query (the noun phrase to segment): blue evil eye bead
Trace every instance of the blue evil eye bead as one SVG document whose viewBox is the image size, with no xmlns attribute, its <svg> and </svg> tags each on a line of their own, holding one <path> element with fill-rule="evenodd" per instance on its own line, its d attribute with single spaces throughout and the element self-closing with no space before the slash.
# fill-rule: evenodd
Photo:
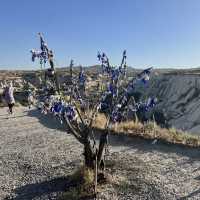
<svg viewBox="0 0 200 200">
<path fill-rule="evenodd" d="M 74 107 L 70 105 L 69 105 L 65 107 L 65 117 L 66 117 L 71 121 L 75 119 L 76 115 L 76 113 Z"/>
</svg>

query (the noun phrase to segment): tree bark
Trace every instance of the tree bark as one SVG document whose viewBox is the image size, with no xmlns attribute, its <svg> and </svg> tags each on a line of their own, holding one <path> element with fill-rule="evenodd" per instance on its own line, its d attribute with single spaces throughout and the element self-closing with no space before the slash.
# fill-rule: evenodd
<svg viewBox="0 0 200 200">
<path fill-rule="evenodd" d="M 89 140 L 87 140 L 84 144 L 84 150 L 85 166 L 92 169 L 96 168 L 95 167 L 95 153 L 93 149 Z"/>
<path fill-rule="evenodd" d="M 89 123 L 89 126 L 90 128 L 86 127 L 80 128 L 74 129 L 79 126 L 77 124 L 74 128 L 70 121 L 66 118 L 66 122 L 72 133 L 79 142 L 84 145 L 84 154 L 83 152 L 85 162 L 85 166 L 94 170 L 95 168 L 95 164 L 96 158 L 97 156 L 97 167 L 99 170 L 101 166 L 102 169 L 101 163 L 104 167 L 104 164 L 103 159 L 102 159 L 106 144 L 107 144 L 108 138 L 108 129 L 106 132 L 101 135 L 99 143 L 99 147 L 100 148 L 96 149 L 96 145 L 92 146 L 91 144 L 90 134 L 92 134 L 91 130 L 90 130 L 91 127 Z M 95 142 L 95 138 L 93 138 L 93 142 Z M 80 116 L 80 113 L 79 114 Z M 80 117 L 81 119 L 81 116 Z M 84 124 L 84 121 L 83 122 Z"/>
<path fill-rule="evenodd" d="M 98 152 L 97 157 L 98 169 L 99 169 L 101 164 L 103 164 L 102 168 L 103 167 L 104 169 L 104 162 L 102 158 L 104 150 L 108 140 L 108 131 L 107 131 L 101 135 L 100 139 Z"/>
<path fill-rule="evenodd" d="M 104 163 L 103 159 L 102 159 L 105 148 L 107 143 L 108 133 L 107 131 L 106 133 L 102 134 L 100 138 L 99 147 L 97 153 L 96 151 L 91 145 L 90 140 L 87 140 L 84 144 L 84 152 L 85 166 L 92 169 L 95 169 L 95 160 L 97 155 L 97 168 L 100 169 L 104 168 Z"/>
</svg>

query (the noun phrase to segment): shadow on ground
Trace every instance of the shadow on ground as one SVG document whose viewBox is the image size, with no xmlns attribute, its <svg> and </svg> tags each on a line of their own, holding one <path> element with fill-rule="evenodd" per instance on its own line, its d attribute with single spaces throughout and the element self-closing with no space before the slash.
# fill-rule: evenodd
<svg viewBox="0 0 200 200">
<path fill-rule="evenodd" d="M 39 122 L 44 125 L 44 126 L 48 128 L 62 131 L 67 132 L 67 126 L 65 124 L 61 124 L 59 120 L 57 120 L 59 119 L 55 117 L 54 118 L 52 114 L 48 114 L 46 115 L 42 114 L 40 110 L 36 109 L 32 110 L 31 110 L 27 112 L 27 115 L 30 117 L 34 117 L 40 120 L 39 121 Z"/>
<path fill-rule="evenodd" d="M 152 144 L 152 140 L 143 139 L 139 137 L 135 136 L 131 137 L 120 135 L 110 134 L 109 139 L 109 144 L 112 148 L 111 149 L 117 152 L 129 152 L 129 153 L 137 151 L 137 153 L 142 153 L 140 154 L 151 152 L 159 152 L 168 154 L 173 153 L 181 156 L 188 157 L 183 162 L 177 163 L 177 167 L 179 165 L 191 164 L 196 161 L 200 161 L 200 148 L 191 148 L 186 146 L 174 144 L 170 144 L 165 142 L 159 141 L 155 144 Z M 52 180 L 48 182 L 39 183 L 38 185 L 28 185 L 23 187 L 19 189 L 17 193 L 19 194 L 20 198 L 15 198 L 14 200 L 26 199 L 30 199 L 37 195 L 41 195 L 46 192 L 47 193 L 59 191 L 58 189 L 59 183 L 55 184 L 52 182 L 56 180 Z M 60 124 L 58 119 L 57 119 L 50 114 L 46 115 L 41 114 L 39 110 L 30 110 L 27 114 L 29 116 L 38 118 L 41 123 L 48 128 L 55 129 L 63 131 L 68 131 L 66 125 Z M 194 197 L 200 193 L 200 189 L 195 191 L 194 191 L 187 195 L 178 199 L 182 200 Z M 96 130 L 97 133 L 95 137 L 99 138 L 101 130 Z M 194 172 L 196 171 L 200 171 L 199 167 L 194 168 Z M 30 191 L 30 197 L 27 198 L 26 196 Z M 170 170 L 165 173 L 173 172 L 173 169 Z M 196 180 L 200 180 L 200 177 L 196 177 Z M 65 179 L 65 187 L 68 183 Z M 41 189 L 45 187 L 47 189 Z M 37 190 L 39 192 L 33 192 Z M 21 197 L 20 195 L 21 192 Z"/>
<path fill-rule="evenodd" d="M 167 143 L 167 142 L 158 141 L 156 144 L 152 144 L 152 140 L 144 139 L 140 137 L 136 136 L 131 137 L 129 136 L 113 134 L 110 134 L 109 139 L 109 145 L 113 147 L 119 147 L 119 148 L 115 148 L 118 149 L 116 150 L 121 152 L 126 151 L 131 151 L 131 149 L 138 149 L 136 150 L 142 153 L 157 151 L 164 153 L 175 153 L 182 156 L 186 156 L 190 159 L 186 161 L 188 162 L 187 163 L 193 162 L 197 160 L 199 161 L 200 159 L 200 148 L 194 148 L 181 145 Z M 58 119 L 51 114 L 44 115 L 38 110 L 31 110 L 26 114 L 29 116 L 38 118 L 41 124 L 48 128 L 62 131 L 67 132 L 67 128 L 66 124 L 61 124 Z M 100 130 L 96 130 L 96 134 L 95 137 L 96 137 L 98 141 L 100 136 L 101 135 Z M 120 151 L 120 146 L 126 147 L 125 149 L 121 150 Z M 184 164 L 186 163 L 182 163 L 180 164 Z"/>
<path fill-rule="evenodd" d="M 200 195 L 200 189 L 199 189 L 195 191 L 194 191 L 187 195 L 176 200 L 183 200 L 194 199 L 192 198 L 198 199 L 194 197 L 197 196 L 199 193 Z"/>
<path fill-rule="evenodd" d="M 176 144 L 173 144 L 161 141 L 158 140 L 155 144 L 152 144 L 153 140 L 151 139 L 146 139 L 136 136 L 127 136 L 115 134 L 114 135 L 113 133 L 109 135 L 109 145 L 113 147 L 118 147 L 122 146 L 127 148 L 122 148 L 124 149 L 119 152 L 124 152 L 133 150 L 137 150 L 138 153 L 158 152 L 165 153 L 174 153 L 181 156 L 188 157 L 187 162 L 187 163 L 191 163 L 195 161 L 199 161 L 200 159 L 200 148 L 194 148 Z M 179 163 L 182 164 L 187 164 L 185 163 Z"/>
<path fill-rule="evenodd" d="M 8 197 L 3 200 L 23 200 L 42 199 L 57 199 L 60 194 L 66 190 L 66 189 L 69 185 L 70 184 L 69 177 L 61 177 L 50 180 L 38 183 L 30 184 L 20 187 L 14 190 L 14 192 L 16 196 L 14 197 Z"/>
</svg>

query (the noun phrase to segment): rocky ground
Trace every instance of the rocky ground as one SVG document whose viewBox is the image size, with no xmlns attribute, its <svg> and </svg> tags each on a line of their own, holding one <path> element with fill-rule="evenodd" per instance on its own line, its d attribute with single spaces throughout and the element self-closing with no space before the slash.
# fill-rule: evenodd
<svg viewBox="0 0 200 200">
<path fill-rule="evenodd" d="M 41 115 L 39 111 L 22 107 L 17 107 L 13 116 L 7 116 L 5 107 L 0 109 L 0 199 L 5 200 L 11 199 L 15 200 L 58 199 L 62 192 L 68 190 L 69 176 L 82 162 L 82 147 L 71 135 L 66 132 L 65 127 L 61 126 L 56 120 L 49 116 Z M 109 184 L 100 186 L 99 191 L 99 199 L 114 200 L 142 200 L 146 199 L 151 200 L 178 199 L 200 199 L 200 154 L 199 149 L 193 149 L 157 143 L 153 145 L 151 141 L 147 141 L 135 138 L 130 138 L 123 136 L 110 136 L 109 141 L 109 146 L 110 152 L 107 158 L 107 171 L 113 176 L 114 182 Z"/>
</svg>

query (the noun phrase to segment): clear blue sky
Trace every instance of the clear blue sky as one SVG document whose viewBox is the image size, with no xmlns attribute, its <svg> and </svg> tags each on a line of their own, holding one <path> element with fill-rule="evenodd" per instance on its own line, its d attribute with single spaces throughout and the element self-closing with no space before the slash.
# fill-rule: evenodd
<svg viewBox="0 0 200 200">
<path fill-rule="evenodd" d="M 34 63 L 31 62 L 29 50 L 35 48 L 39 48 L 38 32 L 43 32 L 50 48 L 54 49 L 56 62 L 59 66 L 68 65 L 72 57 L 76 64 L 89 65 L 97 64 L 96 54 L 98 50 L 105 51 L 110 58 L 112 64 L 116 64 L 120 63 L 122 51 L 127 48 L 128 64 L 134 67 L 144 67 L 152 65 L 156 67 L 195 67 L 200 66 L 200 0 L 0 0 L 0 69 L 11 68 L 22 68 L 27 69 L 34 68 L 38 68 L 38 62 Z"/>
</svg>

